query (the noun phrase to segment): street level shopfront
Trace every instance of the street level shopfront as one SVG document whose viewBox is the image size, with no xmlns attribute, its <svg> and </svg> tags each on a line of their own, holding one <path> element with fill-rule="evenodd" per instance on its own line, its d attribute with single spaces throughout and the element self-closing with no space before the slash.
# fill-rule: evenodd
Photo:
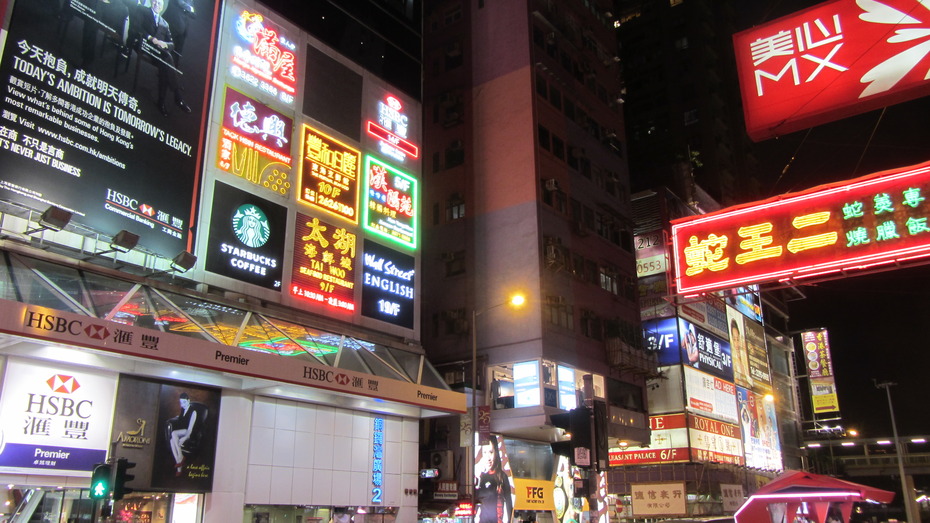
<svg viewBox="0 0 930 523">
<path fill-rule="evenodd" d="M 24 521 L 96 521 L 92 514 L 101 507 L 87 496 L 92 465 L 113 457 L 124 457 L 135 463 L 130 493 L 113 507 L 113 521 L 199 523 L 242 521 L 249 523 L 339 521 L 368 522 L 409 521 L 416 518 L 419 418 L 465 411 L 463 395 L 449 391 L 420 354 L 269 314 L 166 285 L 153 287 L 109 272 L 70 267 L 53 259 L 0 250 L 0 362 L 2 366 L 0 480 L 7 490 L 0 512 L 0 522 L 17 515 Z"/>
</svg>

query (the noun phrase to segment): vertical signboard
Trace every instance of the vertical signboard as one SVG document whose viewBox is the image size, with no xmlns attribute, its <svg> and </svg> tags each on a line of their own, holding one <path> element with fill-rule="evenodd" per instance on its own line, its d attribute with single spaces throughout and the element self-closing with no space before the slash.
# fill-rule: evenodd
<svg viewBox="0 0 930 523">
<path fill-rule="evenodd" d="M 287 213 L 286 208 L 217 181 L 214 188 L 213 206 L 205 267 L 208 271 L 269 289 L 279 291 L 282 285 L 285 236 Z"/>
<path fill-rule="evenodd" d="M 147 44 L 148 37 L 165 39 L 165 26 L 156 24 L 153 9 L 164 8 L 167 2 L 159 1 L 152 7 L 134 7 L 132 20 L 138 20 L 123 50 L 97 43 L 107 35 L 122 35 L 130 13 L 123 2 L 91 2 L 84 0 L 64 0 L 61 12 L 49 10 L 45 2 L 15 1 L 0 70 L 5 93 L 0 103 L 0 198 L 42 211 L 53 205 L 73 212 L 73 221 L 113 235 L 122 228 L 140 236 L 140 244 L 157 253 L 171 257 L 188 246 L 196 192 L 199 184 L 204 129 L 205 97 L 213 69 L 215 24 L 219 2 L 203 2 L 187 30 L 181 52 L 176 41 L 172 52 Z M 135 61 L 139 67 L 125 71 L 126 59 Z"/>
<path fill-rule="evenodd" d="M 833 372 L 827 331 L 824 329 L 813 331 L 806 331 L 801 334 L 802 344 L 810 386 L 812 406 L 814 414 L 834 412 L 839 412 L 839 408 L 835 381 Z"/>
<path fill-rule="evenodd" d="M 50 365 L 11 358 L 7 364 L 0 407 L 0 472 L 20 474 L 69 475 L 85 473 L 89 476 L 94 464 L 105 461 L 110 442 L 109 437 L 117 381 L 115 375 L 54 364 Z"/>
<path fill-rule="evenodd" d="M 368 231 L 391 241 L 412 249 L 417 248 L 417 216 L 418 196 L 417 192 L 418 180 L 412 176 L 367 154 L 364 161 L 365 181 L 365 195 L 363 205 L 363 225 Z"/>
<path fill-rule="evenodd" d="M 731 349 L 733 359 L 734 383 L 753 390 L 771 392 L 771 375 L 765 343 L 764 328 L 759 324 L 749 319 L 732 307 L 727 306 L 727 316 Z"/>
<path fill-rule="evenodd" d="M 355 286 L 354 272 L 357 243 L 356 234 L 344 227 L 325 222 L 317 218 L 298 213 L 294 241 L 294 259 L 292 275 L 291 296 L 325 305 L 334 310 L 354 311 L 356 306 L 354 290 Z"/>
<path fill-rule="evenodd" d="M 217 167 L 250 183 L 256 187 L 285 197 L 289 196 L 291 187 L 291 139 L 294 120 L 228 87 L 225 92 L 218 150 Z"/>
</svg>

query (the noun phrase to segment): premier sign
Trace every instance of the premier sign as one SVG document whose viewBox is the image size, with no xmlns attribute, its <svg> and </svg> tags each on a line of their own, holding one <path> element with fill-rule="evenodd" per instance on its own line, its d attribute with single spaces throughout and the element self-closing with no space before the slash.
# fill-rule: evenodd
<svg viewBox="0 0 930 523">
<path fill-rule="evenodd" d="M 675 262 L 675 279 L 678 294 L 695 294 L 715 291 L 742 285 L 815 277 L 861 270 L 880 265 L 908 263 L 930 256 L 930 201 L 930 162 L 918 165 L 886 171 L 843 183 L 822 186 L 705 215 L 675 220 L 672 224 L 672 238 Z"/>
<path fill-rule="evenodd" d="M 927 74 L 930 45 L 930 6 L 922 0 L 833 0 L 734 35 L 734 44 L 748 135 L 756 141 L 781 135 L 930 94 L 930 78 Z"/>
</svg>

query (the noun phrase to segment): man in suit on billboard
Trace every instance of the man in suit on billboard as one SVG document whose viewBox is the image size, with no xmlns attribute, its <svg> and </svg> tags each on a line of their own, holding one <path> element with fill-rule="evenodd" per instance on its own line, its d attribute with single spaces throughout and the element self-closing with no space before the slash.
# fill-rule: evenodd
<svg viewBox="0 0 930 523">
<path fill-rule="evenodd" d="M 143 48 L 154 58 L 159 71 L 158 76 L 158 108 L 163 115 L 167 117 L 168 113 L 165 104 L 168 90 L 171 89 L 174 94 L 175 102 L 184 112 L 190 113 L 191 109 L 183 99 L 183 89 L 180 84 L 179 72 L 176 68 L 174 55 L 175 45 L 169 24 L 162 15 L 166 7 L 166 0 L 152 0 L 150 9 L 142 8 L 140 16 L 140 22 Z"/>
</svg>

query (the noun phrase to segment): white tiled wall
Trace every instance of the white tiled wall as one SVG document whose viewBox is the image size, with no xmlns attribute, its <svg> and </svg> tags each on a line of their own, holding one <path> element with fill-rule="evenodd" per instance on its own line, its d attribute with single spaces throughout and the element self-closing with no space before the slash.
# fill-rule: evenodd
<svg viewBox="0 0 930 523">
<path fill-rule="evenodd" d="M 240 426 L 238 430 L 249 432 L 247 469 L 245 487 L 245 504 L 371 506 L 373 438 L 374 414 L 263 397 L 255 397 L 252 405 L 251 426 Z M 404 496 L 404 488 L 417 488 L 418 458 L 418 420 L 379 416 L 385 419 L 385 468 L 383 506 L 416 505 L 416 496 Z"/>
</svg>

